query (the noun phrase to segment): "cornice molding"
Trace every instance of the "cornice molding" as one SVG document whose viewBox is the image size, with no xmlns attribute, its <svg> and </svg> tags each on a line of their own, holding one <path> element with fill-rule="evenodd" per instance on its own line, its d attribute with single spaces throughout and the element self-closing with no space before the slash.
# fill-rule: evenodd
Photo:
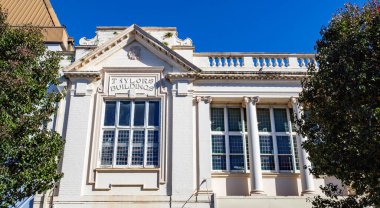
<svg viewBox="0 0 380 208">
<path fill-rule="evenodd" d="M 259 72 L 261 73 L 251 72 L 247 73 L 247 72 L 242 73 L 238 73 L 234 72 L 233 73 L 227 72 L 219 72 L 217 73 L 170 73 L 166 75 L 166 79 L 170 80 L 170 81 L 178 79 L 186 79 L 186 78 L 202 80 L 301 80 L 306 77 L 309 76 L 305 73 L 267 73 Z"/>
<path fill-rule="evenodd" d="M 68 71 L 64 72 L 64 74 L 65 77 L 70 79 L 71 78 L 100 78 L 100 72 L 96 71 Z"/>
</svg>

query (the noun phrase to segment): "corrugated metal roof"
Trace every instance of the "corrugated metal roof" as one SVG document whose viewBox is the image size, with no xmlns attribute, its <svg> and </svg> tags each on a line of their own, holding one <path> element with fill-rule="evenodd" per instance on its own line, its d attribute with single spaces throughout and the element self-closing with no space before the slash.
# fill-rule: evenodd
<svg viewBox="0 0 380 208">
<path fill-rule="evenodd" d="M 10 25 L 15 26 L 21 26 L 26 24 L 30 24 L 34 26 L 45 27 L 57 27 L 61 26 L 49 0 L 0 0 L 0 4 L 3 10 L 5 10 L 8 14 L 7 21 Z"/>
</svg>

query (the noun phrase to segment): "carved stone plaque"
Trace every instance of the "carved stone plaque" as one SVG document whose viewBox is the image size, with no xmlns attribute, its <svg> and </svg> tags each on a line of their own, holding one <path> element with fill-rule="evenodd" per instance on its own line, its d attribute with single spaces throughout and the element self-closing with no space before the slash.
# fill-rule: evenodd
<svg viewBox="0 0 380 208">
<path fill-rule="evenodd" d="M 155 76 L 122 76 L 112 77 L 111 75 L 109 82 L 109 95 L 122 94 L 143 94 L 149 96 L 154 96 L 156 91 L 156 86 L 155 86 L 157 81 Z"/>
</svg>

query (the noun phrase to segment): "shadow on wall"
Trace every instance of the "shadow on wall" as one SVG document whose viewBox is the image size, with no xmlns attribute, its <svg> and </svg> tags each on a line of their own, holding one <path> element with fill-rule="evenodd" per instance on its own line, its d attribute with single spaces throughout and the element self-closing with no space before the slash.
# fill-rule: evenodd
<svg viewBox="0 0 380 208">
<path fill-rule="evenodd" d="M 279 196 L 299 196 L 299 194 L 297 180 L 296 178 L 279 178 L 279 177 L 275 179 L 276 195 Z"/>
<path fill-rule="evenodd" d="M 229 196 L 248 196 L 249 194 L 249 183 L 248 178 L 226 178 L 226 195 Z"/>
</svg>

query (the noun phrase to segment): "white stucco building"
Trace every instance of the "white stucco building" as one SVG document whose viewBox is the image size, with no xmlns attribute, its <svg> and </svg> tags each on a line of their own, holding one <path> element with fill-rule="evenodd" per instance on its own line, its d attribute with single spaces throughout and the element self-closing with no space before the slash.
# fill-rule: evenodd
<svg viewBox="0 0 380 208">
<path fill-rule="evenodd" d="M 219 208 L 240 207 L 308 207 L 307 196 L 320 192 L 318 186 L 336 181 L 329 177 L 316 179 L 301 167 L 310 165 L 306 153 L 301 147 L 301 142 L 305 139 L 295 133 L 294 116 L 300 116 L 302 109 L 296 101 L 301 88 L 300 80 L 305 76 L 307 63 L 314 62 L 314 54 L 219 53 L 196 53 L 191 39 L 180 40 L 174 27 L 141 27 L 134 25 L 129 27 L 98 27 L 94 39 L 81 39 L 76 49 L 75 62 L 62 70 L 67 80 L 66 97 L 59 105 L 54 128 L 61 133 L 66 142 L 62 162 L 63 179 L 53 193 L 35 198 L 34 207 L 48 207 L 51 203 L 56 208 L 145 207 L 149 208 L 170 207 L 215 207 Z"/>
</svg>

